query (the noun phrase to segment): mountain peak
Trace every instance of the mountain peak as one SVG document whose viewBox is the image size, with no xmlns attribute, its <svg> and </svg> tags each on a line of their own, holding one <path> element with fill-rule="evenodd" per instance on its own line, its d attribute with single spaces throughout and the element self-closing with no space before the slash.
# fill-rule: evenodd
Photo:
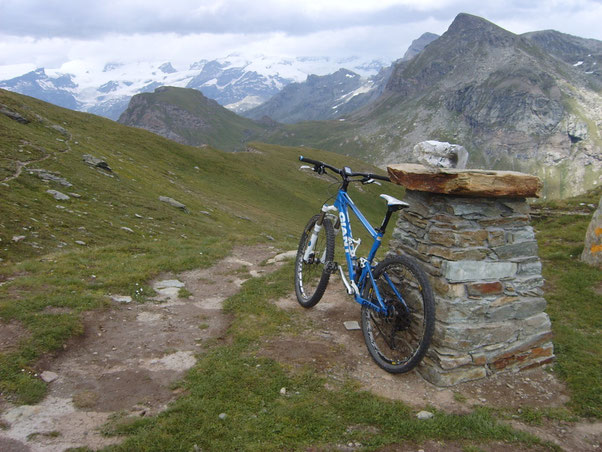
<svg viewBox="0 0 602 452">
<path fill-rule="evenodd" d="M 459 13 L 456 17 L 445 34 L 454 38 L 464 41 L 485 41 L 490 44 L 506 46 L 514 44 L 518 36 L 494 24 L 483 18 L 465 13 Z"/>
<path fill-rule="evenodd" d="M 406 61 L 409 60 L 420 53 L 426 46 L 438 38 L 439 38 L 439 35 L 429 32 L 424 33 L 418 38 L 412 41 L 411 45 L 408 48 L 402 58 L 402 61 Z"/>
</svg>

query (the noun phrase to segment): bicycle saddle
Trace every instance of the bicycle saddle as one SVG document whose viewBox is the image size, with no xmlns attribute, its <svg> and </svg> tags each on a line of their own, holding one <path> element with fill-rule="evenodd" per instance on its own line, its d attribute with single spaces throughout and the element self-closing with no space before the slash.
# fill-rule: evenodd
<svg viewBox="0 0 602 452">
<path fill-rule="evenodd" d="M 381 194 L 380 197 L 386 200 L 387 204 L 388 207 L 393 209 L 394 210 L 398 210 L 409 207 L 409 204 L 396 198 L 386 194 Z"/>
</svg>

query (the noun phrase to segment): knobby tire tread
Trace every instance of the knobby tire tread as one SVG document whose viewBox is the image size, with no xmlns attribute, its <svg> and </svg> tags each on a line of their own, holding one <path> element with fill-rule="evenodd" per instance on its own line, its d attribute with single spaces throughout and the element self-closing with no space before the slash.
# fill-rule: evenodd
<svg viewBox="0 0 602 452">
<path fill-rule="evenodd" d="M 327 287 L 331 273 L 329 269 L 324 265 L 318 284 L 312 294 L 304 294 L 301 285 L 303 284 L 300 272 L 302 272 L 302 262 L 306 244 L 320 215 L 319 214 L 312 217 L 307 224 L 304 230 L 300 240 L 295 263 L 295 274 L 294 278 L 295 284 L 295 290 L 298 303 L 305 308 L 310 308 L 316 305 L 321 299 Z M 325 235 L 326 253 L 326 262 L 332 262 L 334 258 L 335 237 L 334 230 L 331 220 L 326 216 L 322 224 L 323 228 L 320 233 Z"/>
<path fill-rule="evenodd" d="M 367 306 L 362 306 L 361 318 L 363 335 L 369 352 L 374 361 L 382 368 L 390 373 L 404 373 L 410 371 L 420 363 L 429 348 L 434 330 L 435 324 L 435 305 L 433 292 L 427 276 L 425 272 L 413 258 L 403 255 L 399 255 L 386 258 L 376 266 L 373 273 L 376 281 L 387 268 L 396 265 L 405 266 L 416 279 L 422 287 L 422 294 L 424 313 L 424 321 L 425 325 L 421 340 L 417 349 L 408 361 L 406 361 L 401 364 L 392 364 L 386 361 L 375 347 L 370 336 L 369 328 L 371 328 L 370 321 L 370 315 L 375 312 Z M 371 285 L 368 281 L 364 292 L 367 294 Z"/>
</svg>

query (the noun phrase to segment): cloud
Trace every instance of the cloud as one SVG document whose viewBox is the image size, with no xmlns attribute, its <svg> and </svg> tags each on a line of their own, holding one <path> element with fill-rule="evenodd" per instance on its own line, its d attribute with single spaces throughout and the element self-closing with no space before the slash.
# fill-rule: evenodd
<svg viewBox="0 0 602 452">
<path fill-rule="evenodd" d="M 426 18 L 428 13 L 454 4 L 453 0 L 381 0 L 377 2 L 353 0 L 312 0 L 296 1 L 270 0 L 172 0 L 168 2 L 152 0 L 106 0 L 98 2 L 90 2 L 55 0 L 4 0 L 0 5 L 0 28 L 5 34 L 38 38 L 51 37 L 69 37 L 81 39 L 92 39 L 111 34 L 136 34 L 173 33 L 182 35 L 203 33 L 222 34 L 251 34 L 281 32 L 292 35 L 303 35 L 320 31 L 342 29 L 372 25 L 389 25 L 407 23 Z"/>
<path fill-rule="evenodd" d="M 553 28 L 563 32 L 602 40 L 602 28 L 599 24 L 602 13 L 602 5 L 599 0 L 493 0 L 485 2 L 481 0 L 172 0 L 109 0 L 85 2 L 78 0 L 0 0 L 0 66 L 59 68 L 69 61 L 76 61 L 79 68 L 87 65 L 93 68 L 110 61 L 122 62 L 139 61 L 171 61 L 182 68 L 195 60 L 220 58 L 235 52 L 245 55 L 263 54 L 285 56 L 327 56 L 336 57 L 355 56 L 392 61 L 402 56 L 411 41 L 427 31 L 442 35 L 459 12 L 465 12 L 483 17 L 515 33 Z"/>
</svg>

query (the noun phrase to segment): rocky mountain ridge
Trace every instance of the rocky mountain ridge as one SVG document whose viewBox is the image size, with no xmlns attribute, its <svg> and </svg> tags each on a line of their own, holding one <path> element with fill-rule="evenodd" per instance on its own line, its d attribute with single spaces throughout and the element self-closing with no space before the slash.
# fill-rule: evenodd
<svg viewBox="0 0 602 452">
<path fill-rule="evenodd" d="M 572 62 L 566 63 L 529 37 L 513 34 L 484 19 L 460 13 L 441 37 L 433 41 L 419 54 L 410 60 L 396 62 L 382 96 L 346 118 L 345 122 L 334 122 L 306 133 L 303 128 L 292 125 L 270 138 L 274 142 L 312 146 L 363 157 L 381 166 L 391 163 L 414 161 L 413 150 L 416 143 L 428 140 L 440 140 L 463 145 L 471 155 L 467 166 L 474 168 L 517 170 L 539 175 L 545 181 L 544 196 L 564 197 L 576 194 L 602 183 L 602 86 L 595 75 Z"/>
<path fill-rule="evenodd" d="M 346 69 L 341 69 L 335 73 L 323 76 L 310 75 L 304 82 L 292 83 L 286 86 L 266 102 L 256 107 L 240 113 L 247 117 L 258 120 L 266 116 L 273 120 L 283 123 L 293 123 L 304 121 L 333 119 L 342 117 L 376 100 L 383 92 L 393 69 L 393 65 L 381 69 L 377 74 L 367 78 Z M 432 33 L 425 33 L 412 42 L 403 57 L 398 62 L 409 61 L 421 52 L 429 44 L 439 36 Z"/>
<path fill-rule="evenodd" d="M 68 72 L 41 68 L 13 78 L 0 81 L 0 88 L 28 95 L 68 108 L 93 113 L 116 120 L 126 108 L 130 98 L 138 93 L 149 92 L 160 86 L 172 86 L 193 88 L 233 110 L 240 112 L 261 104 L 292 82 L 301 82 L 310 74 L 326 74 L 334 72 L 344 66 L 363 76 L 375 75 L 386 63 L 375 60 L 364 60 L 354 57 L 342 59 L 323 57 L 307 57 L 289 58 L 258 56 L 252 60 L 234 54 L 227 57 L 213 60 L 201 60 L 194 62 L 184 69 L 176 69 L 171 62 L 151 63 L 136 62 L 128 63 L 107 63 L 101 68 L 68 68 Z"/>
</svg>

